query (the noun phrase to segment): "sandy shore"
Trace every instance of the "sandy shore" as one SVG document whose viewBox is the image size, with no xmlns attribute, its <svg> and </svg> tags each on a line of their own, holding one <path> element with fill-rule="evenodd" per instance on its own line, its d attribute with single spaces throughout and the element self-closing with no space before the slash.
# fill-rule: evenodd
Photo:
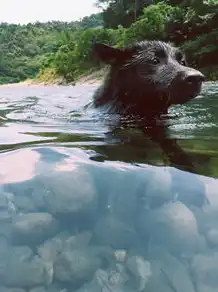
<svg viewBox="0 0 218 292">
<path fill-rule="evenodd" d="M 99 70 L 87 75 L 85 75 L 76 80 L 74 84 L 68 83 L 70 84 L 66 84 L 58 83 L 55 79 L 54 82 L 44 82 L 40 80 L 34 79 L 29 79 L 18 83 L 14 83 L 4 84 L 0 85 L 0 87 L 6 87 L 29 86 L 37 86 L 58 85 L 62 85 L 66 86 L 79 85 L 79 86 L 84 85 L 92 85 L 97 86 L 101 84 L 104 78 L 106 70 L 104 67 L 103 69 Z"/>
<path fill-rule="evenodd" d="M 1 84 L 0 87 L 11 87 L 28 86 L 40 86 L 57 85 L 68 86 L 77 85 L 81 86 L 82 85 L 86 86 L 87 85 L 95 85 L 97 86 L 101 84 L 102 82 L 102 80 L 97 79 L 93 78 L 93 79 L 82 77 L 84 78 L 79 79 L 75 84 L 58 84 L 54 82 L 55 83 L 42 82 L 38 82 L 34 80 L 32 81 L 25 81 L 17 83 Z"/>
<path fill-rule="evenodd" d="M 88 75 L 82 77 L 77 80 L 76 81 L 76 85 L 97 85 L 95 86 L 102 84 L 105 74 L 106 76 L 107 68 L 103 68 L 103 69 L 94 72 Z"/>
</svg>

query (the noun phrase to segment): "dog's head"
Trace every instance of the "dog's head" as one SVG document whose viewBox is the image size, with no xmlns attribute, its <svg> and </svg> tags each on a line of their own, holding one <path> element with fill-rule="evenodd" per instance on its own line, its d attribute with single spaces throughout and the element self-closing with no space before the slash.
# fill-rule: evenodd
<svg viewBox="0 0 218 292">
<path fill-rule="evenodd" d="M 161 102 L 168 107 L 173 104 L 182 104 L 198 95 L 201 89 L 202 83 L 205 78 L 203 74 L 197 70 L 188 67 L 184 53 L 179 49 L 168 43 L 160 41 L 145 41 L 137 43 L 131 47 L 123 49 L 121 49 L 98 43 L 94 44 L 93 51 L 95 56 L 101 61 L 107 64 L 111 65 L 110 80 L 113 80 L 113 86 L 117 86 L 116 91 L 123 91 L 131 100 L 135 96 L 134 104 L 138 102 L 141 106 L 149 102 Z"/>
</svg>

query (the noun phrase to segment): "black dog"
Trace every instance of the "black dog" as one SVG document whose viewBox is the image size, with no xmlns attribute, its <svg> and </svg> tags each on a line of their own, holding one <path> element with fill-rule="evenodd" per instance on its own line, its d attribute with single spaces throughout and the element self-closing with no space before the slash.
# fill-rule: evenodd
<svg viewBox="0 0 218 292">
<path fill-rule="evenodd" d="M 171 157 L 171 161 L 180 159 L 184 160 L 184 153 L 179 147 L 174 140 L 167 138 L 165 132 L 165 124 L 157 122 L 167 113 L 170 106 L 176 104 L 183 104 L 196 96 L 200 93 L 202 84 L 205 78 L 201 72 L 187 66 L 185 55 L 181 50 L 168 43 L 160 41 L 145 41 L 137 43 L 131 47 L 123 49 L 114 48 L 104 44 L 95 43 L 93 47 L 93 54 L 101 61 L 111 66 L 110 70 L 103 85 L 99 87 L 94 95 L 94 107 L 106 107 L 108 112 L 120 115 L 120 121 L 127 120 L 131 117 L 136 120 L 138 126 L 155 141 L 159 143 L 164 150 Z"/>
</svg>

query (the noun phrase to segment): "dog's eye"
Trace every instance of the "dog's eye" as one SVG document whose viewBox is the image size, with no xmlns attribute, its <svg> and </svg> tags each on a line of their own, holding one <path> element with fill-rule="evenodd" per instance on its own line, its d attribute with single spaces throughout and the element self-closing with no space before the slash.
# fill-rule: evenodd
<svg viewBox="0 0 218 292">
<path fill-rule="evenodd" d="M 178 62 L 179 63 L 184 66 L 186 65 L 185 58 L 184 60 L 184 55 L 181 51 L 177 51 L 175 55 L 176 59 Z"/>
<path fill-rule="evenodd" d="M 160 63 L 160 61 L 157 57 L 153 57 L 155 58 L 152 58 L 151 62 L 153 62 L 151 63 L 155 65 Z"/>
<path fill-rule="evenodd" d="M 186 64 L 185 60 L 181 60 L 180 63 L 181 65 L 186 66 Z"/>
</svg>

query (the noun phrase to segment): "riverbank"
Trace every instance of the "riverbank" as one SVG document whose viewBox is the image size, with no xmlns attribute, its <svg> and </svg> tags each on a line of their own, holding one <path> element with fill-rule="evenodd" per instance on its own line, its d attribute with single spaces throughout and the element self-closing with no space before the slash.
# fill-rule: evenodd
<svg viewBox="0 0 218 292">
<path fill-rule="evenodd" d="M 69 85 L 73 86 L 78 85 L 100 85 L 104 79 L 105 75 L 107 71 L 107 68 L 102 68 L 102 69 L 86 74 L 82 75 L 76 79 L 75 80 L 74 82 L 66 82 L 63 77 L 51 76 L 45 72 L 44 74 L 40 74 L 37 78 L 33 79 L 29 79 L 18 83 L 12 83 L 4 84 L 0 85 L 0 87 L 11 86 L 27 86 L 31 85 L 32 86 L 36 85 L 34 86 L 44 85 L 42 86 L 51 85 L 64 85 L 69 86 Z"/>
<path fill-rule="evenodd" d="M 0 87 L 17 86 L 32 85 L 33 84 L 33 80 L 29 79 L 27 80 L 16 83 L 12 83 L 0 84 Z"/>
<path fill-rule="evenodd" d="M 81 85 L 86 86 L 90 85 L 95 86 L 101 85 L 108 71 L 108 67 L 104 67 L 104 68 L 84 74 L 79 77 L 73 82 L 66 82 L 63 77 L 54 75 L 53 73 L 51 74 L 46 71 L 42 74 L 42 73 L 34 79 L 28 79 L 24 81 L 17 83 L 15 83 L 1 84 L 0 87 L 15 86 L 47 86 L 52 85 L 73 86 L 77 86 L 75 85 L 83 86 Z M 218 68 L 214 66 L 214 68 L 207 68 L 203 70 L 201 70 L 207 77 L 207 82 L 213 82 L 217 80 L 218 80 Z"/>
<path fill-rule="evenodd" d="M 94 71 L 88 74 L 85 74 L 81 76 L 77 79 L 75 81 L 75 85 L 100 85 L 104 79 L 108 71 L 108 68 L 106 67 L 103 68 L 96 71 Z"/>
</svg>

